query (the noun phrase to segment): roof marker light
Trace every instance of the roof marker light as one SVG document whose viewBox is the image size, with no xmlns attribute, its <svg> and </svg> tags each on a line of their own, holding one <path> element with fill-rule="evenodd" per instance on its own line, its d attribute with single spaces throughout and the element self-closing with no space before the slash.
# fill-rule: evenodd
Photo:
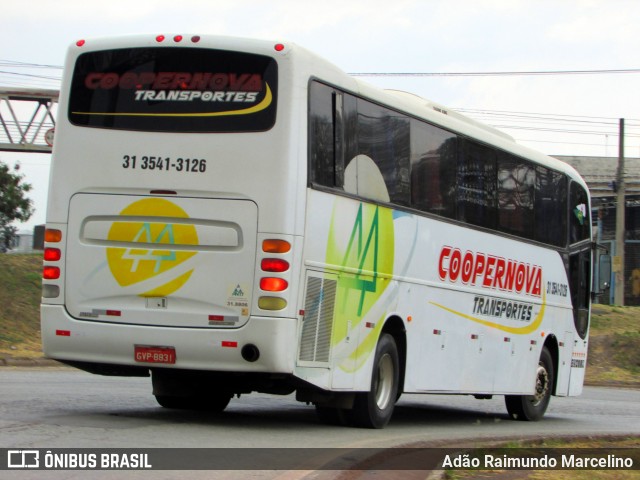
<svg viewBox="0 0 640 480">
<path fill-rule="evenodd" d="M 86 41 L 83 39 L 76 41 L 76 46 L 81 47 L 85 45 Z"/>
<path fill-rule="evenodd" d="M 182 41 L 183 40 L 183 36 L 181 35 L 177 35 L 173 37 L 174 42 L 178 43 Z"/>
<path fill-rule="evenodd" d="M 163 42 L 165 40 L 165 36 L 163 35 L 160 35 L 156 36 L 156 41 L 159 43 Z"/>
<path fill-rule="evenodd" d="M 274 46 L 275 51 L 280 52 L 282 52 L 285 48 L 284 44 L 279 43 L 275 45 Z"/>
<path fill-rule="evenodd" d="M 191 38 L 192 43 L 198 43 L 200 41 L 201 37 L 197 35 L 193 36 Z"/>
</svg>

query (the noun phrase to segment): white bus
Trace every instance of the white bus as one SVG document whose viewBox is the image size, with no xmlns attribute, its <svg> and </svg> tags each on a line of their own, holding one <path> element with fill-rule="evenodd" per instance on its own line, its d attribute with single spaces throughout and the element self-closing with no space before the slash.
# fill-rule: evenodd
<svg viewBox="0 0 640 480">
<path fill-rule="evenodd" d="M 257 391 L 285 395 L 295 392 L 298 400 L 314 404 L 322 421 L 380 428 L 388 422 L 401 393 L 468 394 L 481 399 L 504 394 L 508 413 L 516 419 L 537 420 L 543 416 L 551 396 L 577 395 L 582 391 L 588 343 L 592 250 L 589 194 L 584 180 L 568 165 L 520 146 L 508 136 L 414 95 L 379 90 L 351 77 L 315 55 L 293 44 L 207 36 L 159 35 L 77 41 L 68 51 L 60 99 L 48 203 L 42 303 L 42 337 L 46 356 L 99 375 L 151 376 L 153 393 L 162 407 L 222 411 L 233 396 Z"/>
</svg>

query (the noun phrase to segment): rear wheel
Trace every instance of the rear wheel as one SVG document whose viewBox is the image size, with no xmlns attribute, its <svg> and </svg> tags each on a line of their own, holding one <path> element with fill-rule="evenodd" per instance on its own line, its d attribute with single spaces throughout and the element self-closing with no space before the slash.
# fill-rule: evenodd
<svg viewBox="0 0 640 480">
<path fill-rule="evenodd" d="M 536 383 L 534 395 L 509 395 L 505 396 L 505 403 L 509 414 L 514 420 L 531 421 L 536 421 L 541 419 L 544 415 L 549 404 L 554 381 L 554 370 L 552 357 L 546 346 L 542 351 L 536 373 Z"/>
<path fill-rule="evenodd" d="M 356 394 L 352 414 L 353 423 L 357 426 L 368 428 L 383 428 L 389 421 L 392 415 L 399 388 L 399 358 L 396 343 L 392 336 L 388 334 L 382 334 L 376 348 L 370 391 Z"/>
</svg>

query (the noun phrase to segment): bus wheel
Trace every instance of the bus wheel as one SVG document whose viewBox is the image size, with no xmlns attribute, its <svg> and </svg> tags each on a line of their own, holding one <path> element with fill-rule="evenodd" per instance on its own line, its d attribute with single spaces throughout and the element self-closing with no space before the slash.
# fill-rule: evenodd
<svg viewBox="0 0 640 480">
<path fill-rule="evenodd" d="M 536 421 L 541 419 L 544 415 L 549 404 L 554 381 L 554 370 L 552 358 L 548 349 L 545 346 L 542 351 L 536 373 L 536 385 L 534 395 L 509 395 L 505 396 L 505 401 L 508 412 L 512 419 L 526 421 Z"/>
<path fill-rule="evenodd" d="M 215 413 L 222 412 L 230 402 L 232 395 L 227 393 L 220 393 L 198 396 L 181 396 L 155 395 L 158 404 L 165 408 L 173 409 L 190 410 L 205 411 Z"/>
<path fill-rule="evenodd" d="M 356 394 L 352 414 L 352 418 L 354 425 L 367 428 L 383 428 L 389 421 L 393 412 L 399 386 L 399 358 L 396 343 L 392 336 L 388 334 L 382 334 L 376 348 L 370 391 Z"/>
</svg>

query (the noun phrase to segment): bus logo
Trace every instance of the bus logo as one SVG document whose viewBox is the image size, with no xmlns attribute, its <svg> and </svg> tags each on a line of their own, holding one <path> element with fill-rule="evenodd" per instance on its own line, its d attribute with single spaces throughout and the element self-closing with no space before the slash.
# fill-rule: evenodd
<svg viewBox="0 0 640 480">
<path fill-rule="evenodd" d="M 189 218 L 186 212 L 180 207 L 166 199 L 156 198 L 147 198 L 132 203 L 120 212 L 122 219 L 113 223 L 108 234 L 108 240 L 125 244 L 127 246 L 107 248 L 107 261 L 111 272 L 118 284 L 123 287 L 135 285 L 146 287 L 148 282 L 157 285 L 156 276 L 164 279 L 168 277 L 169 281 L 142 292 L 140 296 L 166 296 L 174 292 L 184 285 L 191 275 L 193 269 L 172 276 L 170 272 L 196 254 L 197 252 L 183 249 L 185 245 L 198 246 L 197 230 L 193 224 L 183 223 L 182 219 Z"/>
</svg>

